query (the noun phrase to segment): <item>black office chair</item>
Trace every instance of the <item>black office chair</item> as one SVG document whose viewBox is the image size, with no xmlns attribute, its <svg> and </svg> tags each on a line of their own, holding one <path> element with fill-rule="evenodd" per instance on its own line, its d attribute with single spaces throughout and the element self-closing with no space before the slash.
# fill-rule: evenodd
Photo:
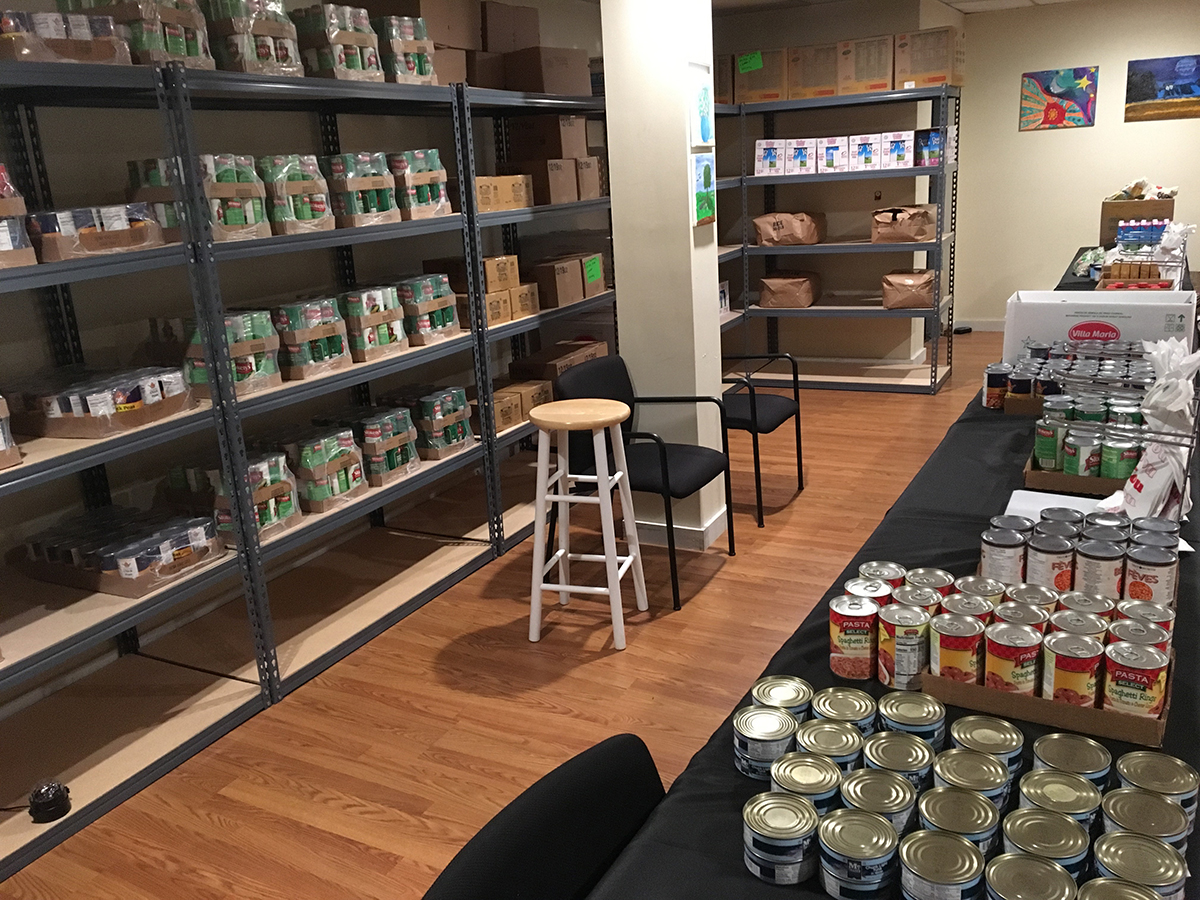
<svg viewBox="0 0 1200 900">
<path fill-rule="evenodd" d="M 734 529 L 726 415 L 722 400 L 712 397 L 649 397 L 636 395 L 624 361 L 618 356 L 607 356 L 575 366 L 560 375 L 556 383 L 556 394 L 559 399 L 603 398 L 624 402 L 635 412 L 638 405 L 659 404 L 712 403 L 720 410 L 722 430 L 722 450 L 687 444 L 667 443 L 658 434 L 632 431 L 632 417 L 622 424 L 630 488 L 634 491 L 658 494 L 663 497 L 674 609 L 681 609 L 671 499 L 682 499 L 692 495 L 717 477 L 724 474 L 729 556 L 735 555 Z M 569 456 L 573 474 L 591 474 L 594 467 L 592 438 L 589 434 L 574 433 L 570 435 Z M 552 542 L 556 507 L 551 506 L 551 526 L 548 533 Z"/>
<path fill-rule="evenodd" d="M 641 739 L 628 733 L 611 737 L 560 765 L 526 790 L 502 810 L 461 849 L 423 897 L 428 900 L 581 900 L 592 890 L 665 795 L 661 780 L 651 755 Z"/>
<path fill-rule="evenodd" d="M 798 494 L 804 490 L 799 378 L 797 361 L 789 354 L 725 355 L 725 361 L 754 361 L 787 360 L 792 367 L 793 399 L 773 393 L 757 393 L 749 377 L 726 376 L 723 383 L 738 385 L 722 396 L 726 411 L 726 418 L 730 429 L 747 431 L 752 435 L 758 527 L 764 527 L 759 441 L 759 434 L 770 434 L 791 418 L 795 418 Z"/>
</svg>

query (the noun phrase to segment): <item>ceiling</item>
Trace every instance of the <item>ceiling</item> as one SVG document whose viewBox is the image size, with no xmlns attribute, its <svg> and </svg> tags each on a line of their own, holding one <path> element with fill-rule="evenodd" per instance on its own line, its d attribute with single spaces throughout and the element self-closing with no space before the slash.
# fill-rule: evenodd
<svg viewBox="0 0 1200 900">
<path fill-rule="evenodd" d="M 1066 2 L 1078 2 L 1078 0 L 942 0 L 945 4 L 965 13 L 981 12 L 1022 7 L 1027 7 Z M 742 11 L 778 7 L 807 7 L 823 5 L 838 0 L 712 0 L 713 10 L 719 12 Z"/>
</svg>

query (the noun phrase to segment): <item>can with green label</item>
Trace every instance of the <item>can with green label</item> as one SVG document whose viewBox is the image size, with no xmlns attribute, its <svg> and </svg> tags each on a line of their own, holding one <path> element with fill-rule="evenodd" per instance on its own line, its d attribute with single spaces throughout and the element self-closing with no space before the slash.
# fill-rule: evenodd
<svg viewBox="0 0 1200 900">
<path fill-rule="evenodd" d="M 1100 476 L 1106 478 L 1127 479 L 1132 475 L 1140 456 L 1139 445 L 1133 441 L 1108 439 L 1103 442 L 1101 453 L 1100 470 Z"/>
<path fill-rule="evenodd" d="M 1075 434 L 1068 434 L 1064 441 L 1063 472 L 1068 475 L 1074 475 L 1084 477 L 1094 477 L 1098 475 L 1100 463 L 1101 449 L 1101 441 L 1097 438 L 1085 435 Z"/>
<path fill-rule="evenodd" d="M 1035 436 L 1034 457 L 1039 468 L 1044 471 L 1056 471 L 1062 468 L 1063 441 L 1066 435 L 1066 427 L 1063 423 L 1042 419 L 1036 423 Z"/>
</svg>

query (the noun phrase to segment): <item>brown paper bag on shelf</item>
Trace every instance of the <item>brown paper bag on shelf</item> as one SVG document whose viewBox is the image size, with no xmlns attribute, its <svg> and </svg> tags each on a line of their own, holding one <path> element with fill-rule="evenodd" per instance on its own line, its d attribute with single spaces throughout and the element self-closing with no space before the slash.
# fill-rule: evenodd
<svg viewBox="0 0 1200 900">
<path fill-rule="evenodd" d="M 888 309 L 908 309 L 929 308 L 933 306 L 934 279 L 935 273 L 931 270 L 897 269 L 883 276 L 882 285 L 883 308 Z"/>
<path fill-rule="evenodd" d="M 823 213 L 772 213 L 754 218 L 753 222 L 757 233 L 757 243 L 761 246 L 783 246 L 815 244 L 824 241 L 826 236 L 826 220 Z"/>
<path fill-rule="evenodd" d="M 759 307 L 780 309 L 787 308 L 806 308 L 812 306 L 821 296 L 821 281 L 818 273 L 806 272 L 789 273 L 786 277 L 762 278 Z"/>
<path fill-rule="evenodd" d="M 872 217 L 871 243 L 903 243 L 932 241 L 936 239 L 937 225 L 937 206 L 932 204 L 918 206 L 897 207 L 875 210 Z"/>
</svg>

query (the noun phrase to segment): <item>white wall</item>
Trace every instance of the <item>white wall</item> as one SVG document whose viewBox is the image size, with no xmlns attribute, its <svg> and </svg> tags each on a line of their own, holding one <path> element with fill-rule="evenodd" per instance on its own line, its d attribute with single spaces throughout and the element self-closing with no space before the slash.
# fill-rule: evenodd
<svg viewBox="0 0 1200 900">
<path fill-rule="evenodd" d="M 1145 0 L 1132 4 L 1118 0 L 1091 0 L 968 15 L 968 80 L 963 92 L 956 299 L 956 319 L 979 326 L 1003 320 L 1005 299 L 1018 289 L 1052 289 L 1079 248 L 1098 241 L 1100 201 L 1128 182 L 1144 176 L 1160 184 L 1180 186 L 1175 218 L 1200 223 L 1200 175 L 1195 148 L 1200 142 L 1200 119 L 1125 124 L 1123 107 L 1128 60 L 1196 53 L 1200 47 L 1200 12 L 1196 0 Z M 1099 65 L 1097 115 L 1094 127 L 1020 133 L 1017 129 L 1021 74 L 1026 71 Z"/>
</svg>

